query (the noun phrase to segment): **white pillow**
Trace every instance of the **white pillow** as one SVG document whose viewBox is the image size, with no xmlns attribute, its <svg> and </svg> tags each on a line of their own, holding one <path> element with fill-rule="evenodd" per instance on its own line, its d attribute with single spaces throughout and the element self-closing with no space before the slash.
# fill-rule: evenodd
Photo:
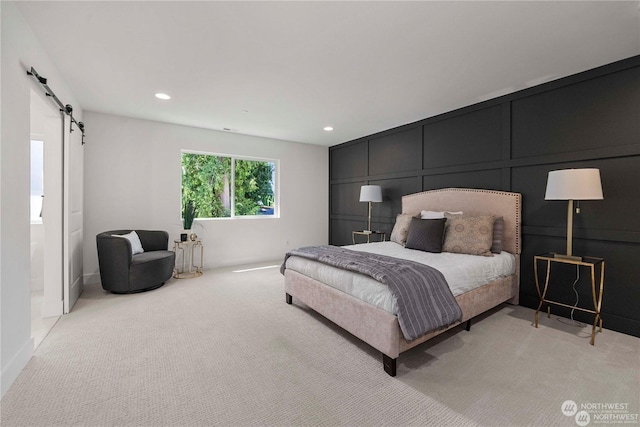
<svg viewBox="0 0 640 427">
<path fill-rule="evenodd" d="M 445 218 L 445 212 L 421 210 L 421 219 L 438 219 Z M 447 213 L 453 215 L 462 215 L 463 213 L 462 211 L 458 211 L 456 212 L 446 212 Z"/>
<path fill-rule="evenodd" d="M 111 236 L 118 237 L 119 237 L 127 239 L 131 242 L 132 254 L 133 255 L 144 252 L 141 242 L 139 238 L 139 237 L 135 231 L 133 231 L 128 234 L 122 235 L 113 235 Z"/>
</svg>

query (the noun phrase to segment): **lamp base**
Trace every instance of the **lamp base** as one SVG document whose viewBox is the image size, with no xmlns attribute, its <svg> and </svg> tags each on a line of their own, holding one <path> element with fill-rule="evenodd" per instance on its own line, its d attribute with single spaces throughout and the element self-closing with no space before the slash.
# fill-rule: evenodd
<svg viewBox="0 0 640 427">
<path fill-rule="evenodd" d="M 362 232 L 365 234 L 371 234 L 374 233 L 370 230 L 363 230 Z"/>
<path fill-rule="evenodd" d="M 582 257 L 581 256 L 577 256 L 564 254 L 555 253 L 553 254 L 554 258 L 557 258 L 569 260 L 581 262 L 582 261 Z"/>
</svg>

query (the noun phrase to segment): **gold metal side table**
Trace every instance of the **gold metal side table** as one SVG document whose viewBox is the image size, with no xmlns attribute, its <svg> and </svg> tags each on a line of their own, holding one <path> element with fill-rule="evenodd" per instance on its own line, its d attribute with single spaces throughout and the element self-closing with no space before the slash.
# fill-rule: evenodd
<svg viewBox="0 0 640 427">
<path fill-rule="evenodd" d="M 540 299 L 539 305 L 534 315 L 534 326 L 538 328 L 538 314 L 544 304 L 547 304 L 547 314 L 550 318 L 550 304 L 553 304 L 594 314 L 594 320 L 592 328 L 591 339 L 590 344 L 594 345 L 595 340 L 596 326 L 599 325 L 599 331 L 602 332 L 602 325 L 601 308 L 603 292 L 605 263 L 604 258 L 588 257 L 582 257 L 575 259 L 562 258 L 553 253 L 547 253 L 534 256 L 534 271 L 536 288 Z M 589 268 L 590 273 L 592 296 L 594 309 L 593 310 L 550 300 L 546 298 L 547 291 L 549 286 L 551 263 L 557 263 Z M 544 288 L 540 290 L 538 267 L 539 263 L 546 265 Z M 599 268 L 599 284 L 597 284 L 596 277 L 596 272 Z"/>
<path fill-rule="evenodd" d="M 386 241 L 386 234 L 385 232 L 375 231 L 368 232 L 364 231 L 353 231 L 352 234 L 352 240 L 353 244 L 356 244 L 356 236 L 366 236 L 367 238 L 366 243 L 370 243 L 371 241 L 371 236 L 379 236 L 377 241 Z"/>
<path fill-rule="evenodd" d="M 200 239 L 194 241 L 188 240 L 186 241 L 174 240 L 174 246 L 173 250 L 176 254 L 175 264 L 173 277 L 179 279 L 193 278 L 201 276 L 203 273 L 203 245 Z M 195 256 L 199 253 L 199 257 Z M 196 257 L 198 262 L 196 264 Z"/>
</svg>

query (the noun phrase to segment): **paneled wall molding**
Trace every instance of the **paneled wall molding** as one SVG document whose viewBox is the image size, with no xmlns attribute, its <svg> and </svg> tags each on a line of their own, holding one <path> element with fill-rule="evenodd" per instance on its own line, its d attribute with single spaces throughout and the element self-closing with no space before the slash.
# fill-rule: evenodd
<svg viewBox="0 0 640 427">
<path fill-rule="evenodd" d="M 547 155 L 535 156 L 524 158 L 514 159 L 508 162 L 508 167 L 519 167 L 531 165 L 562 163 L 580 161 L 588 161 L 594 159 L 609 159 L 627 157 L 632 157 L 640 155 L 640 141 L 639 143 L 627 145 L 570 152 L 560 153 Z"/>
<path fill-rule="evenodd" d="M 609 230 L 587 229 L 576 229 L 573 233 L 573 239 L 586 239 L 595 241 L 640 244 L 640 231 L 623 231 Z M 522 232 L 526 235 L 537 236 L 558 237 L 564 239 L 566 238 L 566 227 L 548 227 L 522 226 Z"/>
<path fill-rule="evenodd" d="M 335 184 L 355 182 L 362 182 L 372 180 L 381 180 L 421 176 L 448 174 L 453 173 L 500 169 L 504 169 L 505 172 L 512 168 L 525 166 L 546 164 L 551 165 L 558 163 L 574 162 L 579 161 L 588 161 L 592 159 L 608 159 L 640 156 L 640 144 L 635 144 L 622 146 L 564 153 L 509 160 L 504 160 L 482 163 L 461 165 L 438 168 L 425 169 L 417 171 L 407 171 L 377 175 L 364 175 L 356 177 L 331 180 L 329 184 Z"/>
<path fill-rule="evenodd" d="M 346 215 L 336 214 L 331 216 L 333 217 L 331 218 L 336 219 L 352 221 L 359 221 L 363 218 L 362 217 L 358 215 Z M 380 216 L 373 216 L 372 214 L 372 221 L 390 223 L 388 224 L 392 224 L 395 222 L 395 218 L 384 217 Z M 365 220 L 366 222 L 366 217 Z"/>
<path fill-rule="evenodd" d="M 367 205 L 358 202 L 359 186 L 365 184 L 380 185 L 383 189 L 383 202 L 373 205 L 372 228 L 390 233 L 397 215 L 401 210 L 401 197 L 406 194 L 444 187 L 464 187 L 515 191 L 523 194 L 523 244 L 520 300 L 522 305 L 536 307 L 538 302 L 533 277 L 533 255 L 549 251 L 563 251 L 566 243 L 566 203 L 543 200 L 549 170 L 580 167 L 595 167 L 601 170 L 604 200 L 580 203 L 582 212 L 574 217 L 574 250 L 576 254 L 604 257 L 607 268 L 602 312 L 605 327 L 640 336 L 640 311 L 640 264 L 635 261 L 640 258 L 640 194 L 637 187 L 640 177 L 640 55 L 604 66 L 354 140 L 330 148 L 330 243 L 340 245 L 351 244 L 351 231 L 366 227 Z M 573 290 L 560 288 L 557 298 L 574 302 Z M 567 283 L 573 283 L 575 270 L 563 272 Z M 582 276 L 577 288 L 590 286 Z"/>
<path fill-rule="evenodd" d="M 495 161 L 483 163 L 459 165 L 439 168 L 424 169 L 420 170 L 399 172 L 386 174 L 363 176 L 333 180 L 329 183 L 334 184 L 372 180 L 380 180 L 400 178 L 419 176 L 438 175 L 465 172 L 489 170 L 507 168 L 511 166 L 511 162 L 507 161 Z"/>
</svg>

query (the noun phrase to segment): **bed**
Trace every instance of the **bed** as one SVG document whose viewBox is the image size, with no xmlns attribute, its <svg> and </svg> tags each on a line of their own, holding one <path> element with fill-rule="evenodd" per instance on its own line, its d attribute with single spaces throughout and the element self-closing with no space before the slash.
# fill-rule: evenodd
<svg viewBox="0 0 640 427">
<path fill-rule="evenodd" d="M 408 340 L 403 333 L 398 317 L 392 309 L 367 301 L 352 291 L 358 286 L 351 286 L 351 294 L 341 289 L 340 283 L 326 284 L 323 274 L 311 274 L 307 271 L 321 270 L 315 261 L 288 254 L 283 267 L 286 303 L 292 304 L 294 300 L 299 301 L 381 352 L 384 371 L 395 377 L 397 360 L 401 353 L 422 343 L 453 327 L 465 322 L 468 331 L 473 318 L 505 302 L 518 305 L 521 243 L 521 195 L 517 193 L 489 190 L 454 188 L 447 188 L 402 196 L 402 213 L 417 217 L 424 211 L 456 212 L 461 211 L 466 215 L 491 215 L 504 218 L 501 256 L 511 258 L 513 265 L 509 273 L 474 286 L 469 289 L 458 289 L 454 296 L 461 311 L 460 319 L 445 327 Z M 358 251 L 377 252 L 383 245 L 372 243 L 350 248 Z M 449 288 L 455 288 L 460 279 L 448 273 Z M 399 254 L 403 251 L 413 252 L 394 243 L 386 242 L 389 247 L 394 245 Z M 475 258 L 494 258 L 469 255 L 465 256 Z"/>
</svg>

